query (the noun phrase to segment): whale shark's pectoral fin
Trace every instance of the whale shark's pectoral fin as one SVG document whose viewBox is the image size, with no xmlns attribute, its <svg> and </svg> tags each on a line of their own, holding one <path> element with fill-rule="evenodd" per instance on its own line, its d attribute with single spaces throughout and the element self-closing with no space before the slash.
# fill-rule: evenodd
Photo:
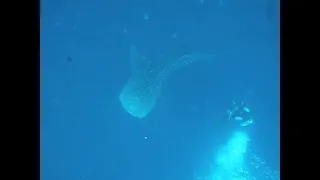
<svg viewBox="0 0 320 180">
<path fill-rule="evenodd" d="M 140 55 L 137 50 L 136 46 L 131 44 L 130 47 L 130 56 L 131 66 L 133 70 L 134 71 L 135 71 L 141 68 L 142 67 L 146 65 L 144 65 L 146 62 L 146 58 L 145 57 Z"/>
<path fill-rule="evenodd" d="M 199 61 L 207 61 L 215 58 L 215 56 L 216 55 L 212 54 L 196 53 L 194 54 L 186 54 L 180 57 L 181 58 L 176 58 L 174 62 L 173 60 L 172 67 L 175 71 L 176 70 L 184 67 L 192 63 Z"/>
</svg>

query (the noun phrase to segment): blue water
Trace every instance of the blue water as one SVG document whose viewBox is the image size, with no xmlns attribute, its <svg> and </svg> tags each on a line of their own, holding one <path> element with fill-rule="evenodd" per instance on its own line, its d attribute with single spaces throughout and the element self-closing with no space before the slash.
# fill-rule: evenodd
<svg viewBox="0 0 320 180">
<path fill-rule="evenodd" d="M 269 169 L 280 172 L 280 141 L 279 62 L 279 2 L 275 0 L 153 0 L 121 1 L 99 0 L 42 0 L 40 22 L 40 180 L 76 180 L 80 179 L 101 180 L 194 180 L 202 176 L 210 176 L 215 166 L 215 155 L 220 146 L 226 144 L 234 131 L 244 130 L 250 136 L 249 149 L 263 159 Z M 129 44 L 134 44 L 144 53 L 151 56 L 163 50 L 171 53 L 173 48 L 207 52 L 217 56 L 209 61 L 196 63 L 173 73 L 167 80 L 163 86 L 162 94 L 152 112 L 144 119 L 134 118 L 122 108 L 118 96 L 131 74 L 131 66 L 129 58 Z M 232 105 L 232 101 L 245 102 L 250 108 L 254 123 L 242 128 L 238 122 L 228 119 L 227 111 Z M 262 180 L 269 178 L 258 175 L 254 175 Z"/>
</svg>

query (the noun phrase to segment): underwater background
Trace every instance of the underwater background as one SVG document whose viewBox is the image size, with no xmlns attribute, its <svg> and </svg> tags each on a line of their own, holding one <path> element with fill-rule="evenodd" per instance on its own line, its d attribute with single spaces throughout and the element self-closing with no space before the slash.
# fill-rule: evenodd
<svg viewBox="0 0 320 180">
<path fill-rule="evenodd" d="M 280 179 L 280 75 L 279 0 L 104 0 L 41 0 L 40 13 L 40 180 L 47 180 L 173 180 L 259 180 Z M 202 52 L 215 55 L 207 60 L 193 63 L 172 73 L 165 81 L 161 90 L 161 94 L 151 112 L 144 118 L 133 117 L 121 106 L 119 95 L 132 73 L 133 69 L 130 59 L 130 44 L 135 45 L 140 52 L 151 59 L 162 53 L 168 56 L 190 52 Z M 244 134 L 245 143 L 230 143 L 234 134 Z M 241 114 L 247 112 L 246 117 L 252 119 L 248 125 L 240 124 L 248 119 L 238 119 L 231 112 Z M 245 169 L 248 173 L 239 172 L 241 168 Z"/>
</svg>

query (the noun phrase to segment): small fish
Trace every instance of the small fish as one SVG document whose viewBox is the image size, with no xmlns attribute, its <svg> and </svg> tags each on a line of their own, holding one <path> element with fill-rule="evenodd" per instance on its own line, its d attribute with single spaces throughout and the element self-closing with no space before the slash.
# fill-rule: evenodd
<svg viewBox="0 0 320 180">
<path fill-rule="evenodd" d="M 67 60 L 68 62 L 72 62 L 73 61 L 71 56 L 67 56 Z"/>
<path fill-rule="evenodd" d="M 250 109 L 248 107 L 244 107 L 243 110 L 247 112 L 250 112 Z"/>
</svg>

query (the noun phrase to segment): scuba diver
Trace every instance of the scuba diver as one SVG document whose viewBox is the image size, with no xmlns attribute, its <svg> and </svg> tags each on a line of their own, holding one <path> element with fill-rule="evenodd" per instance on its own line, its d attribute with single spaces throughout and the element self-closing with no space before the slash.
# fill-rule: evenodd
<svg viewBox="0 0 320 180">
<path fill-rule="evenodd" d="M 237 103 L 234 101 L 232 102 L 233 106 L 231 109 L 227 110 L 228 115 L 228 119 L 234 120 L 239 122 L 241 126 L 247 126 L 253 123 L 253 118 L 252 120 L 250 109 L 246 106 L 245 105 L 243 101 L 241 103 Z"/>
</svg>

